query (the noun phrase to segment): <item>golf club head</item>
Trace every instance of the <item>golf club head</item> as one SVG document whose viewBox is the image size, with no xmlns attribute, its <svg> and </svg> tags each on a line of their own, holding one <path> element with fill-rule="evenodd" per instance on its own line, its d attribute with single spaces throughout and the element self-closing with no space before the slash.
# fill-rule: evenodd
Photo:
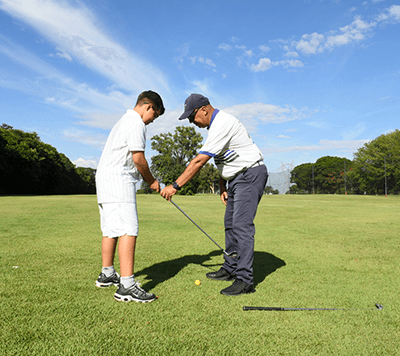
<svg viewBox="0 0 400 356">
<path fill-rule="evenodd" d="M 378 310 L 382 310 L 383 309 L 383 305 L 376 303 L 375 304 L 375 305 Z"/>
<path fill-rule="evenodd" d="M 224 249 L 223 251 L 226 256 L 234 258 L 234 257 L 238 257 L 238 253 L 235 251 L 231 251 L 233 252 L 227 253 Z"/>
</svg>

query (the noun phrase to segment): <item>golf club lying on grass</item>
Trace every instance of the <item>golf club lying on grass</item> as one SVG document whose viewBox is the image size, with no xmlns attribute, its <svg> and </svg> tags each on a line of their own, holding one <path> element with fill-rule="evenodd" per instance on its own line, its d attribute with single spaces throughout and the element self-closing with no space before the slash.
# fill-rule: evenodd
<svg viewBox="0 0 400 356">
<path fill-rule="evenodd" d="M 237 257 L 238 255 L 236 251 L 233 251 L 229 253 L 227 252 L 220 246 L 198 225 L 178 206 L 175 202 L 171 200 L 171 203 L 187 217 L 193 224 L 207 236 L 210 240 L 214 242 L 214 244 L 218 246 L 226 256 L 231 257 Z"/>
<path fill-rule="evenodd" d="M 324 310 L 359 310 L 357 309 L 349 309 L 329 308 L 292 308 L 272 307 L 261 307 L 243 306 L 243 311 L 254 310 L 275 311 L 294 311 L 299 310 L 303 311 Z M 381 310 L 383 309 L 383 305 L 376 303 L 375 302 L 376 309 L 370 309 L 373 310 Z"/>
</svg>

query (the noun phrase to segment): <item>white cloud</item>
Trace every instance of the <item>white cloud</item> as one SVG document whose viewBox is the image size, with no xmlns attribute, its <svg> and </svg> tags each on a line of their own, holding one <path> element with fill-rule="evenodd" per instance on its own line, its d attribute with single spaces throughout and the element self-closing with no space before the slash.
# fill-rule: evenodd
<svg viewBox="0 0 400 356">
<path fill-rule="evenodd" d="M 321 34 L 315 33 L 311 33 L 313 34 L 307 34 L 303 35 L 301 40 L 297 43 L 296 48 L 297 50 L 302 52 L 306 54 L 313 54 L 323 52 L 323 45 L 322 45 L 325 39 L 325 36 Z"/>
<path fill-rule="evenodd" d="M 272 67 L 272 63 L 270 59 L 268 58 L 262 58 L 258 61 L 260 62 L 256 65 L 251 65 L 251 70 L 255 72 L 262 72 L 267 70 L 271 68 Z"/>
<path fill-rule="evenodd" d="M 260 122 L 279 123 L 302 119 L 308 116 L 307 109 L 298 109 L 291 107 L 282 107 L 270 104 L 256 103 L 250 103 L 246 104 L 243 104 L 231 106 L 223 109 L 236 117 L 240 120 L 245 119 L 255 119 Z"/>
<path fill-rule="evenodd" d="M 400 22 L 400 5 L 392 5 L 388 10 L 389 16 L 395 20 L 396 21 Z"/>
<path fill-rule="evenodd" d="M 282 66 L 285 68 L 302 67 L 305 65 L 301 62 L 302 61 L 290 59 L 292 60 L 284 60 L 276 61 L 272 62 L 269 58 L 261 58 L 258 64 L 254 64 L 250 66 L 250 69 L 255 72 L 266 71 L 272 67 L 273 66 Z"/>
<path fill-rule="evenodd" d="M 265 45 L 260 45 L 258 48 L 264 53 L 265 53 L 271 50 L 270 47 L 269 47 Z"/>
<path fill-rule="evenodd" d="M 214 95 L 212 94 L 210 81 L 206 79 L 202 80 L 195 80 L 190 83 L 194 86 L 193 87 L 192 90 L 186 93 L 188 96 L 193 93 L 201 93 L 204 95 L 208 97 L 213 97 Z"/>
<path fill-rule="evenodd" d="M 291 57 L 295 58 L 299 57 L 299 54 L 297 52 L 293 51 L 290 51 L 286 53 L 285 56 L 287 57 Z"/>
<path fill-rule="evenodd" d="M 14 61 L 33 71 L 37 75 L 32 79 L 24 77 L 14 78 L 10 82 L 25 84 L 18 89 L 42 97 L 45 102 L 51 105 L 56 105 L 73 111 L 81 115 L 78 123 L 98 128 L 111 129 L 128 107 L 133 107 L 137 94 L 132 95 L 111 88 L 104 93 L 85 83 L 78 82 L 57 70 L 21 47 L 14 44 L 5 37 L 0 35 L 0 52 L 6 55 Z M 68 129 L 63 132 L 63 136 L 69 140 L 97 148 L 101 150 L 106 142 L 107 136 L 82 130 Z M 57 56 L 71 61 L 73 57 L 63 47 L 56 45 Z M 136 85 L 145 85 L 144 81 L 140 83 L 131 77 L 132 85 L 124 85 L 128 89 L 134 91 Z M 125 69 L 135 73 L 133 63 L 128 61 Z M 114 83 L 121 84 L 120 77 L 121 73 L 115 73 Z M 95 162 L 82 163 L 78 161 L 79 165 L 88 165 L 95 166 Z M 70 20 L 70 26 L 72 30 L 79 18 L 74 21 Z M 6 2 L 2 2 L 1 7 L 13 6 Z M 108 60 L 105 56 L 101 65 L 106 65 Z M 43 28 L 51 29 L 47 23 Z M 108 71 L 108 75 L 113 76 L 112 71 Z M 101 50 L 95 56 L 101 56 Z M 118 114 L 106 114 L 115 111 Z M 6 85 L 7 81 L 3 81 L 2 85 Z M 68 10 L 64 16 L 68 17 Z M 205 60 L 208 65 L 213 64 Z M 168 132 L 170 128 L 164 127 Z M 38 3 L 43 6 L 43 1 Z M 17 0 L 15 3 L 22 4 Z M 75 51 L 74 57 L 78 56 Z M 91 63 L 96 63 L 95 59 Z"/>
<path fill-rule="evenodd" d="M 393 5 L 388 8 L 383 13 L 376 17 L 374 21 L 369 22 L 362 20 L 360 16 L 355 16 L 353 21 L 348 25 L 342 27 L 327 34 L 320 34 L 316 32 L 302 35 L 300 41 L 287 41 L 279 39 L 269 41 L 272 43 L 279 43 L 285 52 L 284 56 L 288 58 L 299 58 L 299 53 L 309 55 L 321 53 L 328 49 L 331 50 L 335 47 L 341 46 L 362 41 L 373 34 L 373 30 L 379 22 L 400 22 L 400 5 Z M 238 65 L 248 65 L 251 71 L 256 72 L 263 72 L 269 70 L 271 67 L 280 65 L 286 68 L 301 67 L 305 64 L 299 60 L 280 60 L 274 61 L 269 58 L 264 57 L 260 58 L 257 64 L 249 65 L 244 58 L 245 56 L 249 57 L 255 56 L 253 50 L 247 50 L 246 46 L 242 45 L 236 45 L 235 48 L 244 51 L 244 56 L 237 57 Z M 258 48 L 264 53 L 270 51 L 269 47 L 261 44 Z M 357 9 L 353 7 L 348 11 L 353 13 Z M 232 48 L 229 44 L 226 48 Z"/>
<path fill-rule="evenodd" d="M 86 114 L 81 117 L 81 121 L 76 123 L 81 124 L 87 126 L 95 127 L 105 129 L 111 129 L 120 118 L 122 117 L 123 113 L 108 114 L 102 113 L 91 112 L 87 114 Z"/>
<path fill-rule="evenodd" d="M 372 31 L 376 26 L 378 22 L 391 21 L 400 22 L 400 5 L 392 5 L 391 7 L 387 8 L 385 12 L 377 16 L 374 21 L 369 22 L 362 20 L 360 16 L 355 16 L 353 22 L 350 24 L 339 28 L 339 31 L 333 31 L 328 35 L 319 34 L 315 32 L 311 34 L 307 34 L 303 35 L 300 41 L 294 43 L 295 48 L 299 51 L 305 54 L 314 54 L 323 52 L 326 49 L 333 49 L 334 47 L 341 46 L 360 41 L 365 40 L 368 35 L 372 35 Z M 286 46 L 285 50 L 290 51 L 290 47 Z"/>
<path fill-rule="evenodd" d="M 67 129 L 62 132 L 63 136 L 67 138 L 68 140 L 85 144 L 89 146 L 95 147 L 101 150 L 102 150 L 104 146 L 107 139 L 107 136 L 100 134 L 94 134 L 83 130 Z"/>
<path fill-rule="evenodd" d="M 76 7 L 65 1 L 31 0 L 1 0 L 0 8 L 12 16 L 30 25 L 44 37 L 55 45 L 59 53 L 75 58 L 83 65 L 105 77 L 124 90 L 140 92 L 143 87 L 161 88 L 168 90 L 168 83 L 165 75 L 156 67 L 148 61 L 138 57 L 135 53 L 130 52 L 113 39 L 109 37 L 103 29 L 98 25 L 99 21 L 91 11 L 80 1 Z"/>
<path fill-rule="evenodd" d="M 233 48 L 232 45 L 227 44 L 223 43 L 219 45 L 218 48 L 219 49 L 221 49 L 227 51 L 231 50 Z"/>
<path fill-rule="evenodd" d="M 82 158 L 78 158 L 72 162 L 76 167 L 80 167 L 97 169 L 98 163 L 98 161 L 94 160 L 86 159 Z"/>
<path fill-rule="evenodd" d="M 177 48 L 173 51 L 177 53 L 177 57 L 174 58 L 175 61 L 182 63 L 184 58 L 185 57 L 189 54 L 190 44 L 188 43 L 186 43 L 180 47 Z"/>
<path fill-rule="evenodd" d="M 356 17 L 354 21 L 349 25 L 340 28 L 341 34 L 334 34 L 327 37 L 325 45 L 326 48 L 332 48 L 336 46 L 346 45 L 351 42 L 361 41 L 361 40 L 365 39 L 366 34 L 374 27 L 376 26 L 376 22 L 369 23 L 365 22 L 358 17 Z"/>
<path fill-rule="evenodd" d="M 293 67 L 303 67 L 304 65 L 301 61 L 291 59 L 293 60 L 284 60 L 278 61 L 273 63 L 273 65 L 281 65 L 286 68 Z"/>
<path fill-rule="evenodd" d="M 72 57 L 66 52 L 61 50 L 60 48 L 56 47 L 56 49 L 58 52 L 54 55 L 60 58 L 66 59 L 67 61 L 72 62 Z M 52 55 L 51 53 L 50 56 L 54 57 L 53 53 Z"/>
<path fill-rule="evenodd" d="M 200 56 L 201 57 L 193 56 L 195 57 L 190 57 L 190 60 L 193 66 L 196 62 L 197 62 L 205 65 L 211 68 L 215 68 L 216 66 L 214 62 L 211 59 Z"/>
<path fill-rule="evenodd" d="M 254 54 L 252 50 L 247 50 L 247 47 L 243 45 L 239 46 L 240 45 L 236 45 L 235 48 L 243 51 L 243 54 L 248 57 L 252 57 Z"/>
<path fill-rule="evenodd" d="M 342 138 L 345 140 L 353 140 L 358 137 L 367 130 L 364 123 L 358 123 L 358 124 L 352 127 L 347 127 L 343 133 L 342 134 Z"/>
<path fill-rule="evenodd" d="M 132 96 L 119 91 L 110 89 L 108 92 L 103 93 L 85 83 L 78 82 L 62 73 L 39 58 L 0 35 L 0 52 L 7 56 L 15 62 L 35 72 L 35 78 L 29 78 L 21 76 L 11 76 L 7 71 L 3 71 L 0 67 L 0 72 L 7 78 L 11 78 L 9 82 L 14 83 L 14 89 L 22 91 L 41 98 L 48 103 L 70 109 L 80 114 L 86 114 L 95 110 L 105 112 L 124 110 L 132 104 Z M 1 85 L 8 86 L 8 81 L 2 81 Z M 22 83 L 24 84 L 16 87 L 15 83 Z"/>
<path fill-rule="evenodd" d="M 162 133 L 170 132 L 174 131 L 176 126 L 185 126 L 189 125 L 189 120 L 177 120 L 184 111 L 184 105 L 182 101 L 182 107 L 171 110 L 168 110 L 161 116 L 151 124 L 147 126 L 147 140 L 149 141 L 154 135 L 158 135 Z M 151 147 L 149 144 L 147 146 Z"/>
<path fill-rule="evenodd" d="M 150 149 L 150 140 L 154 135 L 158 135 L 162 133 L 175 131 L 174 130 L 176 126 L 189 125 L 188 120 L 179 121 L 178 118 L 183 112 L 183 103 L 181 108 L 167 111 L 150 125 L 146 126 L 147 130 L 147 149 Z M 88 145 L 102 150 L 107 139 L 107 135 L 99 134 L 94 134 L 90 131 L 77 129 L 67 129 L 62 132 L 63 137 L 67 138 L 68 140 Z M 82 118 L 84 120 L 78 123 L 93 127 L 100 128 L 110 131 L 117 121 L 122 117 L 124 113 L 106 115 L 108 114 L 95 113 L 91 113 Z"/>
<path fill-rule="evenodd" d="M 267 154 L 292 152 L 321 151 L 338 150 L 344 152 L 354 152 L 365 144 L 368 140 L 339 141 L 332 140 L 323 139 L 325 140 L 320 140 L 318 145 L 297 146 L 281 147 L 267 148 L 263 148 L 262 151 Z"/>
</svg>

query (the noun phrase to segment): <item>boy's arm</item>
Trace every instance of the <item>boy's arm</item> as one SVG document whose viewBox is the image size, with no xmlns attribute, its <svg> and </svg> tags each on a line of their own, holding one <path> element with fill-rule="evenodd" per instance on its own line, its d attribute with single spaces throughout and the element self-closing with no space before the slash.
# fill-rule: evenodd
<svg viewBox="0 0 400 356">
<path fill-rule="evenodd" d="M 160 187 L 159 182 L 155 179 L 150 171 L 147 160 L 146 159 L 144 153 L 144 151 L 133 151 L 132 154 L 133 161 L 137 169 L 143 178 L 149 185 L 150 188 L 157 191 L 158 192 L 160 192 Z"/>
</svg>

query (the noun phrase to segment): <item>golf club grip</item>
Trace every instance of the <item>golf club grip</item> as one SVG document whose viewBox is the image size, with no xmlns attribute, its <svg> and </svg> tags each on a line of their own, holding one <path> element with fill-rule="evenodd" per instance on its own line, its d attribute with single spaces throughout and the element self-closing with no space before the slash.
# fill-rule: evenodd
<svg viewBox="0 0 400 356">
<path fill-rule="evenodd" d="M 243 306 L 243 310 L 245 311 L 252 310 L 258 310 L 275 311 L 282 311 L 286 310 L 284 308 L 276 307 L 259 307 L 247 306 Z"/>
</svg>

